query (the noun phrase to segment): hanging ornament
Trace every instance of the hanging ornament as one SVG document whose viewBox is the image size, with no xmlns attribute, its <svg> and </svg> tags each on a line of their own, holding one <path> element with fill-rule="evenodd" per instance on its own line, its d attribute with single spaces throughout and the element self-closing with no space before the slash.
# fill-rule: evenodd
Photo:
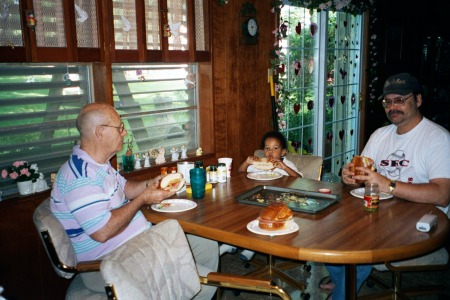
<svg viewBox="0 0 450 300">
<path fill-rule="evenodd" d="M 76 3 L 75 6 L 75 10 L 78 17 L 77 16 L 77 21 L 81 23 L 84 23 L 88 18 L 88 13 L 79 6 Z"/>
<path fill-rule="evenodd" d="M 71 81 L 69 70 L 67 65 L 67 72 L 64 74 L 63 79 L 66 86 L 71 86 L 72 84 L 72 79 Z"/>
<path fill-rule="evenodd" d="M 284 73 L 285 71 L 285 64 L 281 64 L 278 69 L 279 71 L 279 73 Z"/>
<path fill-rule="evenodd" d="M 131 30 L 132 26 L 131 22 L 124 16 L 122 14 L 121 17 L 123 24 L 123 29 L 125 32 L 129 32 Z"/>
<path fill-rule="evenodd" d="M 309 146 L 311 146 L 312 142 L 312 138 L 309 138 L 308 141 Z"/>
<path fill-rule="evenodd" d="M 295 28 L 296 33 L 299 35 L 301 34 L 301 22 L 298 22 L 297 26 Z"/>
<path fill-rule="evenodd" d="M 326 137 L 329 142 L 331 142 L 333 138 L 333 134 L 332 131 L 330 131 L 327 133 L 327 137 Z"/>
<path fill-rule="evenodd" d="M 29 28 L 31 28 L 34 32 L 36 25 L 37 21 L 35 17 L 34 11 L 32 10 L 26 10 L 26 23 Z"/>
<path fill-rule="evenodd" d="M 170 37 L 172 35 L 171 32 L 171 31 L 167 16 L 168 10 L 166 9 L 162 9 L 162 14 L 163 32 L 163 37 Z"/>
<path fill-rule="evenodd" d="M 171 23 L 173 22 L 169 21 L 169 30 L 171 34 L 174 38 L 176 38 L 178 37 L 181 24 L 181 22 L 175 23 Z"/>
<path fill-rule="evenodd" d="M 294 72 L 297 77 L 300 73 L 301 65 L 300 61 L 296 60 L 295 59 L 294 68 Z"/>
<path fill-rule="evenodd" d="M 318 27 L 316 23 L 311 23 L 310 26 L 310 32 L 312 37 L 314 37 L 318 30 Z"/>
<path fill-rule="evenodd" d="M 354 130 L 352 128 L 350 131 L 350 135 L 353 136 Z"/>
<path fill-rule="evenodd" d="M 344 27 L 347 27 L 347 21 L 345 20 L 343 21 Z"/>
<path fill-rule="evenodd" d="M 346 77 L 347 73 L 346 71 L 341 68 L 340 68 L 339 72 L 340 72 L 342 79 L 343 81 L 345 77 Z"/>
<path fill-rule="evenodd" d="M 195 86 L 196 82 L 196 78 L 194 73 L 189 73 L 186 77 L 184 82 L 185 86 L 189 89 L 193 89 Z"/>
<path fill-rule="evenodd" d="M 314 106 L 314 104 L 313 100 L 309 100 L 307 104 L 307 106 L 308 110 L 312 110 Z"/>
<path fill-rule="evenodd" d="M 344 130 L 340 130 L 339 133 L 339 138 L 342 140 L 344 136 L 345 131 Z"/>
<path fill-rule="evenodd" d="M 310 74 L 312 74 L 314 70 L 314 60 L 312 59 L 310 59 L 308 67 L 309 73 Z"/>
<path fill-rule="evenodd" d="M 295 103 L 293 107 L 294 111 L 296 115 L 299 113 L 300 108 L 300 104 L 296 103 Z"/>
<path fill-rule="evenodd" d="M 354 105 L 356 101 L 356 97 L 355 93 L 352 93 L 351 100 L 351 104 Z"/>
<path fill-rule="evenodd" d="M 345 95 L 341 95 L 340 100 L 343 105 L 345 103 L 346 97 Z"/>
<path fill-rule="evenodd" d="M 329 107 L 332 108 L 333 108 L 335 100 L 335 97 L 334 96 L 330 96 L 328 100 Z"/>
</svg>

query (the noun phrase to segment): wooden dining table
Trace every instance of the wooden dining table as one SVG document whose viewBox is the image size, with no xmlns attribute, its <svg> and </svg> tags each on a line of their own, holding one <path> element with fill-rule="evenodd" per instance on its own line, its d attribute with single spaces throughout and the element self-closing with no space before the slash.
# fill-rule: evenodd
<svg viewBox="0 0 450 300">
<path fill-rule="evenodd" d="M 172 198 L 193 200 L 198 205 L 190 210 L 174 213 L 156 211 L 147 206 L 142 209 L 147 219 L 154 224 L 169 219 L 177 219 L 185 232 L 255 251 L 293 260 L 328 263 L 347 265 L 347 290 L 349 299 L 356 299 L 356 264 L 372 264 L 411 258 L 435 250 L 444 243 L 449 234 L 450 227 L 449 220 L 443 212 L 431 204 L 414 203 L 395 197 L 379 201 L 379 210 L 375 212 L 364 211 L 363 199 L 353 196 L 350 192 L 357 187 L 340 184 L 285 176 L 278 179 L 261 181 L 248 178 L 246 173 L 233 174 L 226 183 L 215 184 L 212 189 L 206 191 L 205 198 L 198 200 L 192 199 L 191 195 L 185 192 L 178 194 Z M 316 213 L 311 213 L 294 211 L 294 221 L 299 227 L 298 231 L 284 235 L 262 235 L 249 231 L 246 224 L 258 218 L 263 206 L 241 203 L 235 198 L 251 189 L 261 185 L 315 192 L 322 188 L 330 189 L 332 194 L 341 196 L 339 201 Z M 420 232 L 416 230 L 416 223 L 425 213 L 432 213 L 438 216 L 437 225 L 429 232 Z"/>
</svg>

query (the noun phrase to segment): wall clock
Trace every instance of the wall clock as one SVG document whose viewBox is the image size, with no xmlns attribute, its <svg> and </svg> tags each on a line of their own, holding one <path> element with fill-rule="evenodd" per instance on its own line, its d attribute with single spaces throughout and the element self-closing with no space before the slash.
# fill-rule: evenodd
<svg viewBox="0 0 450 300">
<path fill-rule="evenodd" d="M 240 44 L 245 45 L 250 45 L 258 43 L 259 32 L 259 28 L 256 16 L 256 10 L 252 4 L 246 1 L 242 6 L 240 13 L 241 15 Z"/>
</svg>

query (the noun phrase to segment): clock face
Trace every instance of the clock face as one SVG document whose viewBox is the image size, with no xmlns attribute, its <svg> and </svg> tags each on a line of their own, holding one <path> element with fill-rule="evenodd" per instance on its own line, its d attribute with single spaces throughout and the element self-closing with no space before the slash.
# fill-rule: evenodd
<svg viewBox="0 0 450 300">
<path fill-rule="evenodd" d="M 258 29 L 258 25 L 256 21 L 256 20 L 251 18 L 251 19 L 248 20 L 247 25 L 247 30 L 249 35 L 253 37 L 257 35 Z"/>
</svg>

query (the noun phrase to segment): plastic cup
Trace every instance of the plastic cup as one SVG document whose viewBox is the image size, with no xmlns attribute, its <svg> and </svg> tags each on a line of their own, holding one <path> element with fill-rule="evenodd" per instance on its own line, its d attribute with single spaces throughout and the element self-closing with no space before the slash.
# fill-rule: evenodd
<svg viewBox="0 0 450 300">
<path fill-rule="evenodd" d="M 205 193 L 206 177 L 206 172 L 204 169 L 200 168 L 196 168 L 189 170 L 190 176 L 190 183 L 192 191 L 192 197 L 195 199 L 200 199 L 204 198 Z"/>
<path fill-rule="evenodd" d="M 190 185 L 190 170 L 194 168 L 194 162 L 178 162 L 177 165 L 177 171 L 182 174 L 183 174 L 185 181 L 186 179 L 186 184 Z"/>
<path fill-rule="evenodd" d="M 234 159 L 230 158 L 219 158 L 218 161 L 218 163 L 225 163 L 227 170 L 227 177 L 231 177 L 232 161 Z"/>
<path fill-rule="evenodd" d="M 366 173 L 365 172 L 360 170 L 356 170 L 356 167 L 363 167 L 372 168 L 374 163 L 374 162 L 371 158 L 362 156 L 354 156 L 352 160 L 353 166 L 351 169 L 351 171 L 355 172 L 355 175 L 366 175 Z M 364 183 L 364 181 L 362 180 L 355 180 L 357 184 L 358 183 Z"/>
</svg>

